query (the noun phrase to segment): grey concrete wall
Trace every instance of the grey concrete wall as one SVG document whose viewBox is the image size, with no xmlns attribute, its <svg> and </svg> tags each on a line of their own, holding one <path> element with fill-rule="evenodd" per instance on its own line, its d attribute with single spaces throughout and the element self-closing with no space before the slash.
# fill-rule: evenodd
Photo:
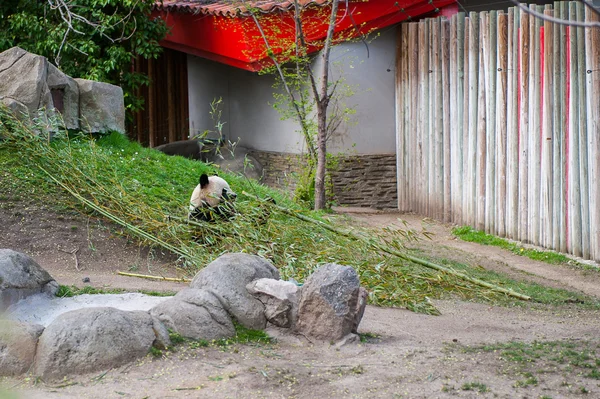
<svg viewBox="0 0 600 399">
<path fill-rule="evenodd" d="M 396 28 L 392 27 L 380 32 L 379 36 L 365 45 L 363 42 L 346 43 L 334 47 L 330 58 L 332 75 L 332 82 L 344 76 L 344 85 L 354 90 L 354 95 L 345 99 L 347 106 L 356 110 L 356 115 L 351 117 L 352 121 L 348 124 L 341 126 L 329 145 L 330 152 L 344 152 L 360 154 L 394 154 L 396 145 L 395 136 L 395 68 Z"/>
<path fill-rule="evenodd" d="M 200 58 L 190 55 L 187 56 L 188 70 L 189 116 L 190 136 L 201 134 L 206 130 L 215 131 L 216 121 L 211 120 L 210 109 L 210 105 L 212 101 L 222 98 L 222 113 L 221 118 L 224 123 L 222 133 L 230 140 L 230 120 L 229 79 L 228 72 L 222 65 Z M 214 134 L 210 134 L 208 138 L 216 138 Z"/>
<path fill-rule="evenodd" d="M 215 98 L 223 97 L 223 110 L 224 132 L 229 140 L 236 141 L 239 137 L 240 145 L 261 151 L 301 153 L 305 146 L 296 121 L 292 119 L 282 121 L 281 116 L 273 107 L 273 76 L 263 76 L 188 55 L 190 106 L 190 131 L 201 132 L 207 129 L 214 130 L 214 123 L 208 114 L 210 102 Z M 329 146 L 330 153 L 344 152 L 348 154 L 395 154 L 395 109 L 394 100 L 395 80 L 394 76 L 395 60 L 395 28 L 388 28 L 377 38 L 368 44 L 368 50 L 362 42 L 338 45 L 333 49 L 331 70 L 333 79 L 343 75 L 346 79 L 344 84 L 355 92 L 353 96 L 346 99 L 346 104 L 357 111 L 351 123 L 341 126 Z"/>
</svg>

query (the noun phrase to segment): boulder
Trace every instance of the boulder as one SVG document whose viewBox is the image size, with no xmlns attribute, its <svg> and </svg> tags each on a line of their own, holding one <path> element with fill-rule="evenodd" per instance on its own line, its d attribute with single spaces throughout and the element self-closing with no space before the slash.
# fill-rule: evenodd
<svg viewBox="0 0 600 399">
<path fill-rule="evenodd" d="M 148 312 L 138 311 L 129 312 L 107 307 L 81 309 L 68 312 L 59 316 L 44 330 L 39 339 L 34 370 L 35 374 L 47 380 L 60 379 L 67 375 L 97 371 L 119 366 L 146 355 L 152 346 L 156 338 L 153 328 L 153 319 Z"/>
<path fill-rule="evenodd" d="M 54 296 L 58 289 L 58 283 L 38 264 L 30 257 L 26 255 L 10 249 L 0 249 L 0 310 L 4 310 L 9 306 L 28 296 L 40 293 L 46 293 Z"/>
<path fill-rule="evenodd" d="M 0 102 L 10 110 L 16 117 L 20 121 L 24 123 L 29 123 L 29 111 L 26 105 L 19 101 L 8 97 L 0 98 Z"/>
<path fill-rule="evenodd" d="M 300 289 L 295 283 L 287 281 L 262 278 L 254 281 L 247 285 L 247 291 L 262 302 L 265 308 L 265 316 L 267 320 L 275 326 L 287 328 L 293 328 L 296 322 Z"/>
<path fill-rule="evenodd" d="M 229 253 L 221 256 L 197 273 L 190 285 L 193 288 L 206 290 L 212 292 L 219 300 L 229 314 L 245 327 L 253 329 L 264 329 L 267 321 L 264 312 L 264 305 L 250 294 L 246 288 L 248 283 L 261 278 L 279 279 L 279 272 L 270 262 L 259 256 L 241 253 Z"/>
<path fill-rule="evenodd" d="M 321 340 L 338 341 L 343 339 L 358 327 L 357 321 L 357 314 L 360 310 L 359 302 L 360 290 L 359 278 L 355 270 L 351 267 L 330 263 L 320 267 L 306 279 L 301 291 L 296 330 L 304 334 Z"/>
<path fill-rule="evenodd" d="M 188 140 L 182 140 L 160 145 L 153 148 L 162 152 L 167 155 L 178 155 L 187 158 L 197 160 L 202 160 L 202 152 L 203 146 L 202 142 L 196 139 L 192 139 Z"/>
<path fill-rule="evenodd" d="M 193 289 L 189 288 L 181 291 L 172 298 L 156 306 L 149 311 L 151 315 L 162 322 L 168 328 L 187 338 L 199 340 L 199 339 L 210 340 L 231 337 L 235 335 L 235 330 L 231 319 L 221 303 L 212 293 L 202 289 Z"/>
<path fill-rule="evenodd" d="M 18 47 L 14 47 L 0 53 L 0 97 L 7 97 L 18 101 L 26 106 L 30 115 L 35 115 L 40 108 L 52 108 L 52 100 L 46 83 L 48 66 L 48 62 L 45 57 L 32 54 Z"/>
<path fill-rule="evenodd" d="M 121 87 L 106 83 L 82 79 L 75 79 L 79 89 L 79 111 L 80 125 L 82 130 L 93 133 L 97 132 L 116 131 L 123 133 L 125 132 L 125 112 L 123 92 Z"/>
<path fill-rule="evenodd" d="M 5 320 L 0 320 L 0 376 L 7 376 L 18 375 L 27 372 L 33 364 L 36 352 L 36 348 L 39 336 L 43 333 L 44 327 L 39 325 Z"/>
<path fill-rule="evenodd" d="M 72 78 L 62 72 L 52 64 L 48 63 L 48 68 L 47 85 L 51 94 L 54 108 L 60 112 L 64 126 L 68 129 L 79 129 L 79 88 L 77 82 Z"/>
</svg>

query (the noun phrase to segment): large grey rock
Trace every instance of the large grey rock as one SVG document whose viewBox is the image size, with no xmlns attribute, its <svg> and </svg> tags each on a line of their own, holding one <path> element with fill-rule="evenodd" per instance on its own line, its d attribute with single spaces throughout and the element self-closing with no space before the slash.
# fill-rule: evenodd
<svg viewBox="0 0 600 399">
<path fill-rule="evenodd" d="M 76 310 L 62 314 L 49 325 L 40 336 L 37 351 L 34 372 L 45 379 L 53 379 L 62 378 L 67 375 L 97 371 L 122 365 L 146 355 L 156 339 L 153 329 L 153 318 L 148 312 L 136 311 L 129 312 L 107 307 L 101 307 Z"/>
<path fill-rule="evenodd" d="M 75 79 L 79 88 L 79 112 L 81 129 L 88 132 L 96 132 L 117 131 L 123 133 L 125 132 L 125 111 L 123 93 L 122 89 L 118 86 L 106 83 L 82 79 Z"/>
<path fill-rule="evenodd" d="M 247 291 L 246 287 L 248 283 L 261 278 L 279 279 L 279 272 L 270 262 L 258 256 L 240 253 L 224 254 L 196 274 L 190 285 L 193 288 L 209 290 L 220 300 L 227 312 L 245 327 L 255 329 L 264 329 L 267 321 L 264 314 L 264 305 Z"/>
<path fill-rule="evenodd" d="M 295 283 L 287 281 L 262 278 L 254 281 L 247 285 L 248 292 L 262 302 L 265 307 L 265 316 L 269 322 L 279 327 L 289 328 L 293 328 L 296 322 L 300 295 L 300 288 Z"/>
<path fill-rule="evenodd" d="M 74 79 L 60 71 L 53 65 L 49 63 L 48 68 L 47 85 L 50 90 L 51 94 L 54 93 L 52 99 L 54 107 L 60 111 L 62 118 L 62 122 L 67 129 L 79 129 L 79 88 L 77 83 Z"/>
<path fill-rule="evenodd" d="M 48 64 L 47 58 L 29 53 L 17 46 L 0 53 L 0 97 L 9 97 L 22 103 L 28 108 L 30 115 L 35 115 L 40 107 L 48 107 L 52 102 L 49 91 L 46 84 Z"/>
<path fill-rule="evenodd" d="M 0 310 L 4 310 L 9 306 L 28 296 L 40 293 L 46 293 L 54 296 L 58 289 L 58 283 L 38 264 L 30 257 L 26 255 L 10 249 L 0 249 Z"/>
<path fill-rule="evenodd" d="M 24 123 L 29 123 L 30 118 L 29 117 L 29 111 L 26 105 L 19 101 L 15 99 L 8 97 L 0 98 L 0 102 L 10 110 L 16 116 L 18 120 Z"/>
<path fill-rule="evenodd" d="M 0 320 L 0 376 L 5 376 L 18 375 L 27 372 L 33 364 L 36 352 L 37 342 L 45 327 L 39 325 L 5 320 Z"/>
<path fill-rule="evenodd" d="M 192 139 L 188 140 L 182 140 L 160 145 L 153 148 L 162 152 L 167 155 L 176 155 L 192 159 L 198 160 L 202 160 L 202 153 L 203 145 L 201 141 L 196 139 Z"/>
<path fill-rule="evenodd" d="M 192 339 L 201 339 L 210 340 L 231 337 L 235 335 L 235 330 L 231 319 L 218 298 L 210 292 L 202 289 L 184 289 L 178 293 L 172 298 L 156 306 L 150 310 L 150 314 L 162 322 L 167 327 L 178 333 L 184 337 Z"/>
<path fill-rule="evenodd" d="M 359 307 L 360 285 L 358 276 L 353 268 L 332 263 L 321 266 L 310 276 L 306 280 L 301 292 L 301 296 L 298 313 L 298 320 L 296 326 L 297 331 L 321 340 L 338 341 L 350 334 L 357 328 L 356 317 Z"/>
</svg>

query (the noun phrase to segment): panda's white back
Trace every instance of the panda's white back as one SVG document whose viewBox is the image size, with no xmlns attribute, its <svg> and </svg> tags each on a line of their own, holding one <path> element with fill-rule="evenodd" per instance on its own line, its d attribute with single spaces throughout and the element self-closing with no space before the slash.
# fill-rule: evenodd
<svg viewBox="0 0 600 399">
<path fill-rule="evenodd" d="M 222 199 L 222 195 L 223 189 L 227 189 L 228 192 L 233 193 L 229 185 L 225 180 L 218 176 L 211 176 L 208 178 L 209 182 L 203 189 L 199 183 L 193 191 L 190 201 L 190 211 L 193 211 L 195 208 L 204 206 L 203 202 L 207 204 L 211 207 L 215 207 L 219 205 Z"/>
</svg>

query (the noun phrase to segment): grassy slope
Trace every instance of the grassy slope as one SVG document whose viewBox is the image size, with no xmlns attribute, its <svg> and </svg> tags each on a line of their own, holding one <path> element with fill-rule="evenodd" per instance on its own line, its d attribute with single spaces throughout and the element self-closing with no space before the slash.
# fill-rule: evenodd
<svg viewBox="0 0 600 399">
<path fill-rule="evenodd" d="M 283 194 L 241 177 L 219 172 L 239 195 L 236 204 L 239 215 L 230 222 L 192 226 L 168 216 L 186 217 L 189 196 L 201 173 L 212 173 L 217 170 L 212 166 L 178 157 L 171 157 L 129 141 L 121 134 L 113 134 L 95 141 L 85 137 L 56 139 L 49 143 L 32 137 L 28 130 L 18 126 L 8 129 L 0 124 L 0 134 L 10 139 L 0 143 L 0 193 L 0 201 L 13 197 L 53 202 L 59 208 L 67 206 L 88 213 L 95 212 L 58 186 L 40 168 L 47 170 L 51 175 L 77 193 L 118 218 L 181 250 L 186 255 L 182 257 L 182 265 L 191 275 L 224 252 L 241 252 L 254 253 L 271 260 L 279 269 L 284 279 L 294 278 L 300 282 L 322 263 L 333 262 L 352 266 L 358 271 L 362 283 L 370 292 L 370 303 L 405 307 L 428 314 L 437 312 L 428 299 L 451 295 L 463 298 L 513 304 L 514 300 L 459 280 L 395 258 L 377 253 L 365 244 L 335 234 L 281 213 L 273 212 L 267 223 L 257 225 L 256 220 L 262 215 L 261 205 L 240 193 L 246 191 L 261 197 L 271 196 L 281 205 L 321 220 L 324 214 L 302 209 Z M 583 302 L 596 307 L 597 302 L 562 290 L 541 290 L 536 285 L 514 282 L 490 273 L 478 271 L 478 277 L 518 290 L 543 303 Z M 387 243 L 401 247 L 399 234 Z M 473 272 L 466 265 L 457 265 L 466 273 Z M 136 235 L 130 230 L 124 229 L 124 234 Z M 378 233 L 369 230 L 368 235 L 376 237 Z"/>
</svg>

